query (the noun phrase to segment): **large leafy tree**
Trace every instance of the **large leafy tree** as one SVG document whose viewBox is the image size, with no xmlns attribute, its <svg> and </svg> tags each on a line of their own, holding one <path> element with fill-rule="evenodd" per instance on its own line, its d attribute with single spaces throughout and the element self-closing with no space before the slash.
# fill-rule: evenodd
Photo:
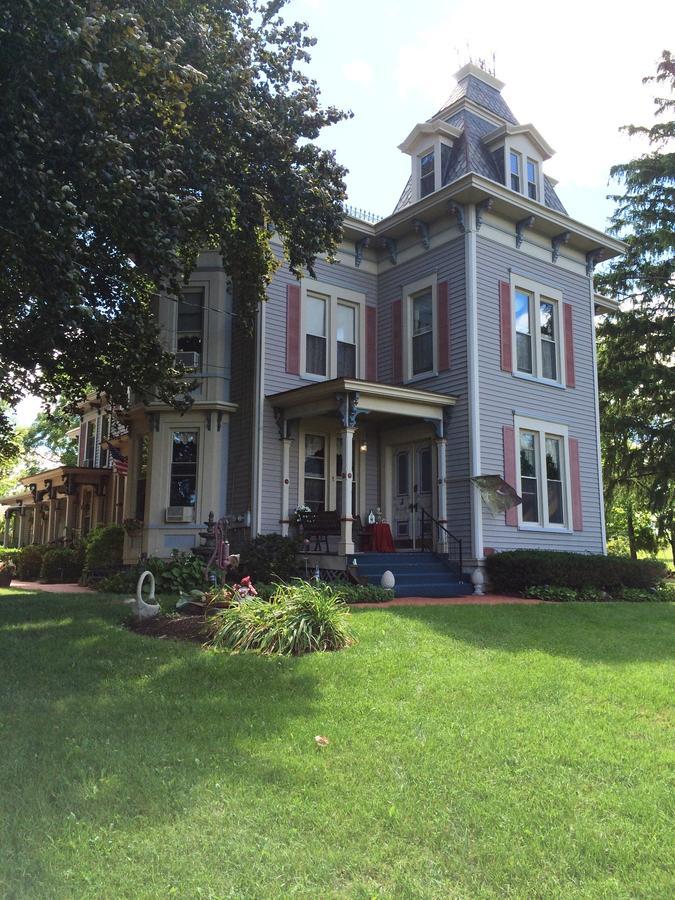
<svg viewBox="0 0 675 900">
<path fill-rule="evenodd" d="M 672 114 L 675 107 L 675 62 L 668 51 L 664 51 L 655 75 L 643 80 L 656 85 L 659 95 L 655 99 L 656 124 L 650 127 L 627 126 L 628 133 L 646 136 L 651 149 L 634 160 L 614 167 L 611 174 L 621 182 L 625 192 L 613 197 L 617 205 L 612 222 L 614 232 L 620 234 L 627 243 L 627 253 L 598 278 L 599 289 L 613 293 L 621 302 L 621 311 L 608 317 L 600 327 L 599 373 L 605 476 L 610 503 L 617 488 L 644 498 L 644 504 L 656 519 L 661 533 L 669 541 L 675 555 L 675 422 L 675 202 L 675 121 Z"/>
<path fill-rule="evenodd" d="M 323 127 L 343 119 L 342 111 L 320 107 L 318 86 L 304 71 L 312 41 L 302 24 L 285 24 L 279 13 L 286 0 L 6 0 L 0 10 L 0 367 L 0 400 L 13 405 L 24 390 L 39 393 L 51 404 L 60 396 L 74 402 L 93 386 L 119 405 L 126 401 L 128 389 L 177 404 L 187 395 L 184 379 L 160 344 L 151 311 L 152 297 L 161 291 L 175 299 L 205 245 L 219 249 L 235 285 L 241 316 L 251 316 L 276 264 L 269 237 L 274 228 L 283 240 L 292 271 L 310 270 L 317 253 L 333 251 L 341 233 L 344 170 L 313 142 Z M 0 410 L 0 435 L 8 433 L 8 421 Z"/>
</svg>

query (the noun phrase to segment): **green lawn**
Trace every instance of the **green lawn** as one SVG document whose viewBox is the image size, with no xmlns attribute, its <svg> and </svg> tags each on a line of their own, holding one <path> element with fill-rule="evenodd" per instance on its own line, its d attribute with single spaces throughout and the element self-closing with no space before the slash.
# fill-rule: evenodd
<svg viewBox="0 0 675 900">
<path fill-rule="evenodd" d="M 354 612 L 360 644 L 341 653 L 282 660 L 202 651 L 197 646 L 139 637 L 118 627 L 127 609 L 105 595 L 24 595 L 0 590 L 0 809 L 0 897 L 42 898 L 409 897 L 470 898 L 662 898 L 673 896 L 672 721 L 675 608 L 669 604 L 395 608 Z M 319 733 L 331 740 L 325 751 L 314 746 Z"/>
</svg>

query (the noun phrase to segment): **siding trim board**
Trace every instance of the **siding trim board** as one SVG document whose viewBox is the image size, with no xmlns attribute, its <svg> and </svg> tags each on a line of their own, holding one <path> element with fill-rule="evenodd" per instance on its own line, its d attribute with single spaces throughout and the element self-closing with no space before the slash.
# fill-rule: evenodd
<svg viewBox="0 0 675 900">
<path fill-rule="evenodd" d="M 366 332 L 366 379 L 370 381 L 377 381 L 377 309 L 374 307 L 367 307 L 365 324 Z"/>
<path fill-rule="evenodd" d="M 391 307 L 392 313 L 392 379 L 394 384 L 400 384 L 403 379 L 402 326 L 402 301 L 399 299 L 393 302 Z"/>
<path fill-rule="evenodd" d="M 572 515 L 572 525 L 573 531 L 578 532 L 583 531 L 583 521 L 579 450 L 579 442 L 577 438 L 568 437 L 570 474 Z"/>
</svg>

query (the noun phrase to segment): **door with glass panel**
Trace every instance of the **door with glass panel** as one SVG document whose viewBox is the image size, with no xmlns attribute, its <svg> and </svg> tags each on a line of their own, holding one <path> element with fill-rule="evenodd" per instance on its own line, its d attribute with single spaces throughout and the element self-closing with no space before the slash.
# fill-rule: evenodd
<svg viewBox="0 0 675 900">
<path fill-rule="evenodd" d="M 417 549 L 422 545 L 423 511 L 430 516 L 433 514 L 433 465 L 432 448 L 430 442 L 417 442 L 395 447 L 393 453 L 393 517 L 392 530 L 395 543 L 398 547 Z M 432 532 L 430 519 L 426 518 L 424 522 L 424 537 L 428 539 Z"/>
</svg>

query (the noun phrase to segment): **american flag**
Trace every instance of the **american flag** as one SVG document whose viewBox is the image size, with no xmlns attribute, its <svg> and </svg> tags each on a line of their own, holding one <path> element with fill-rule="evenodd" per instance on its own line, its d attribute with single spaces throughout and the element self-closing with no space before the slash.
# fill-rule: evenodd
<svg viewBox="0 0 675 900">
<path fill-rule="evenodd" d="M 120 476 L 128 476 L 128 457 L 122 455 L 119 449 L 109 444 L 108 443 L 108 448 L 113 461 L 113 468 Z"/>
</svg>

